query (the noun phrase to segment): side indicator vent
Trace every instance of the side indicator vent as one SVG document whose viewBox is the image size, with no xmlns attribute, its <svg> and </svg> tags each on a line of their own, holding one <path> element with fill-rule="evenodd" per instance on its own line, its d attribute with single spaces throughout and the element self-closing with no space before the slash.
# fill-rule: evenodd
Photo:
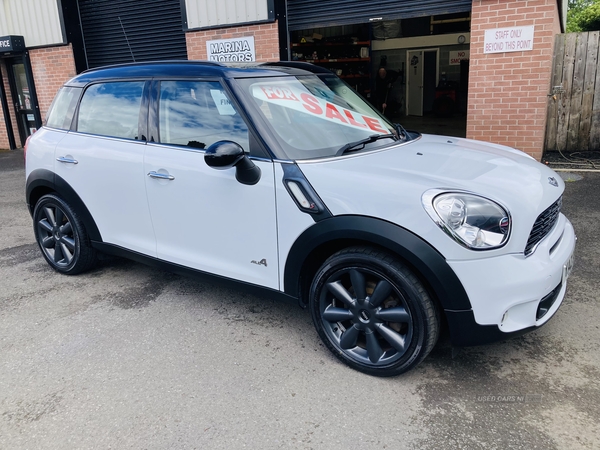
<svg viewBox="0 0 600 450">
<path fill-rule="evenodd" d="M 282 182 L 287 191 L 296 204 L 300 211 L 310 214 L 315 222 L 333 216 L 322 201 L 296 164 L 282 163 L 284 174 Z"/>
<path fill-rule="evenodd" d="M 295 181 L 287 180 L 287 186 L 290 192 L 300 207 L 308 212 L 319 212 L 317 207 L 314 202 L 310 201 L 304 193 L 301 187 Z"/>
</svg>

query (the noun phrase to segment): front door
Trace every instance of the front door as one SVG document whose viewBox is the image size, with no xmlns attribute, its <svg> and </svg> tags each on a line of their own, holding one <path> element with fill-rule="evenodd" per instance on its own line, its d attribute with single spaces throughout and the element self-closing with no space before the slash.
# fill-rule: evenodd
<svg viewBox="0 0 600 450">
<path fill-rule="evenodd" d="M 157 254 L 160 259 L 214 274 L 276 289 L 279 288 L 274 168 L 271 161 L 254 161 L 261 171 L 261 178 L 256 185 L 245 185 L 236 180 L 235 169 L 217 170 L 208 166 L 204 159 L 205 150 L 213 143 L 223 140 L 235 141 L 246 151 L 251 150 L 249 129 L 223 87 L 218 81 L 166 81 L 153 90 L 153 108 L 150 117 L 157 117 L 157 137 L 152 136 L 146 147 L 144 170 L 148 200 L 157 242 Z"/>
<path fill-rule="evenodd" d="M 34 100 L 32 94 L 32 90 L 29 86 L 25 63 L 22 58 L 7 60 L 7 64 L 9 83 L 16 118 L 20 137 L 21 144 L 23 147 L 27 138 L 37 130 L 35 119 Z"/>
<path fill-rule="evenodd" d="M 408 61 L 407 82 L 407 115 L 423 116 L 423 72 L 424 60 L 423 51 L 408 51 L 407 54 Z"/>
</svg>

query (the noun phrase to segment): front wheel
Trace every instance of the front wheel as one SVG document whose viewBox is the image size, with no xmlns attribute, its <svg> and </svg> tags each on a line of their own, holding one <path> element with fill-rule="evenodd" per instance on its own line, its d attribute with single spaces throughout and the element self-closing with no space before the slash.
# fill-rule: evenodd
<svg viewBox="0 0 600 450">
<path fill-rule="evenodd" d="M 58 196 L 49 194 L 42 197 L 36 204 L 33 215 L 35 237 L 45 259 L 52 268 L 60 273 L 72 275 L 82 272 L 91 268 L 96 260 L 96 251 L 91 246 L 84 225 L 71 206 Z"/>
<path fill-rule="evenodd" d="M 315 276 L 311 286 L 309 303 L 314 324 L 325 345 L 343 362 L 354 369 L 374 376 L 394 376 L 409 370 L 423 360 L 435 345 L 439 332 L 439 320 L 436 308 L 423 285 L 409 268 L 391 254 L 368 247 L 353 247 L 338 252 L 327 259 Z"/>
</svg>

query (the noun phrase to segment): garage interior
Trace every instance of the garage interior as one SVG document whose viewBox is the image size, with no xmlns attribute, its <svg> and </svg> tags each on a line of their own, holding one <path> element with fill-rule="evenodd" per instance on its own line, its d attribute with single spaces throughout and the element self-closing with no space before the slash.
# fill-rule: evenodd
<svg viewBox="0 0 600 450">
<path fill-rule="evenodd" d="M 354 89 L 376 106 L 377 77 L 381 66 L 393 74 L 391 87 L 386 91 L 386 109 L 384 113 L 390 120 L 401 123 L 406 128 L 426 133 L 465 137 L 466 129 L 470 36 L 470 8 L 447 14 L 435 14 L 389 20 L 383 20 L 388 14 L 379 7 L 379 16 L 370 18 L 368 22 L 296 29 L 301 25 L 294 22 L 293 7 L 289 18 L 290 60 L 306 61 L 325 67 L 340 76 Z"/>
</svg>

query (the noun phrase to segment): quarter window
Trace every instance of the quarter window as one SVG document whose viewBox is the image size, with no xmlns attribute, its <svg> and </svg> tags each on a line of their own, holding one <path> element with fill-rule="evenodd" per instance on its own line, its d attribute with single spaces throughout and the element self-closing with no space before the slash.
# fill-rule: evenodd
<svg viewBox="0 0 600 450">
<path fill-rule="evenodd" d="M 249 149 L 248 128 L 220 83 L 216 82 L 176 81 L 162 81 L 160 87 L 159 130 L 160 142 L 203 149 L 218 141 L 229 140 L 236 142 L 248 153 Z"/>
<path fill-rule="evenodd" d="M 66 130 L 70 129 L 74 111 L 82 88 L 62 87 L 54 100 L 47 117 L 46 124 L 47 127 L 56 128 Z"/>
<path fill-rule="evenodd" d="M 130 139 L 138 139 L 138 129 L 139 113 L 144 85 L 143 81 L 135 82 L 119 82 L 103 83 L 92 85 L 86 90 L 80 104 L 77 131 L 106 136 Z"/>
</svg>

